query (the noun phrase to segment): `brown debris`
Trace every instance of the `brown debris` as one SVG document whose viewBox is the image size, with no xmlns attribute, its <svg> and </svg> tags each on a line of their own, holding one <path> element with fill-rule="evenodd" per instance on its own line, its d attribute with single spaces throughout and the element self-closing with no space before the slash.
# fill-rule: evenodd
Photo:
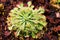
<svg viewBox="0 0 60 40">
<path fill-rule="evenodd" d="M 56 32 L 60 30 L 60 24 L 59 26 L 52 28 L 52 30 Z"/>
<path fill-rule="evenodd" d="M 6 0 L 1 0 L 1 2 L 6 2 Z"/>
</svg>

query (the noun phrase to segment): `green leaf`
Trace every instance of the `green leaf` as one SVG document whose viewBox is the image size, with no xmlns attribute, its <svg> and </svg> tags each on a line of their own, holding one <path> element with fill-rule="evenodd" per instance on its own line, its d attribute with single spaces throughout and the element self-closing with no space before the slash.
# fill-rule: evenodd
<svg viewBox="0 0 60 40">
<path fill-rule="evenodd" d="M 60 3 L 60 0 L 57 0 L 58 3 Z"/>
<path fill-rule="evenodd" d="M 41 22 L 39 23 L 45 27 L 47 24 L 47 23 L 43 21 L 39 21 Z"/>
<path fill-rule="evenodd" d="M 20 7 L 23 7 L 23 3 L 22 4 L 21 2 Z"/>
<path fill-rule="evenodd" d="M 32 6 L 30 5 L 32 4 L 30 0 L 27 4 L 29 5 L 27 6 Z"/>
<path fill-rule="evenodd" d="M 12 30 L 12 29 L 14 25 L 11 26 L 7 28 L 10 30 Z"/>
<path fill-rule="evenodd" d="M 19 36 L 20 32 L 20 29 L 17 29 L 16 34 L 16 36 Z"/>
<path fill-rule="evenodd" d="M 44 13 L 46 11 L 41 7 L 39 7 L 38 13 Z"/>
<path fill-rule="evenodd" d="M 35 38 L 36 36 L 36 34 L 32 32 L 31 36 L 32 34 L 32 38 Z"/>
</svg>

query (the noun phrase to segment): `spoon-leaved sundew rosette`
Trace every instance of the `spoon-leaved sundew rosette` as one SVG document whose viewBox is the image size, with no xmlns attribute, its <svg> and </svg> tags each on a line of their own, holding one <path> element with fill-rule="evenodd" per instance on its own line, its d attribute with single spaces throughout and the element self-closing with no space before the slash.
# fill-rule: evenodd
<svg viewBox="0 0 60 40">
<path fill-rule="evenodd" d="M 13 34 L 12 30 L 13 31 L 15 31 L 15 36 L 19 37 L 17 36 L 23 37 L 21 36 L 26 37 L 30 37 L 31 36 L 33 38 L 39 38 L 35 35 L 38 34 L 40 32 L 42 32 L 40 31 L 44 28 L 42 27 L 46 27 L 47 23 L 46 21 L 46 17 L 43 15 L 44 11 L 44 8 L 40 7 L 38 9 L 34 9 L 33 10 L 34 6 L 30 4 L 32 4 L 30 0 L 27 4 L 28 4 L 28 7 L 23 6 L 23 3 L 22 3 L 17 7 L 16 7 L 10 11 L 9 16 L 11 16 L 7 18 L 8 28 Z"/>
</svg>

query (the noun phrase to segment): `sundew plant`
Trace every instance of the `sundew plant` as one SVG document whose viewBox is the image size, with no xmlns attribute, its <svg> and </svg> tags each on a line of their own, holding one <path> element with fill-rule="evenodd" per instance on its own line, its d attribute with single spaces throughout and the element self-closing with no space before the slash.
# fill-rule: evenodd
<svg viewBox="0 0 60 40">
<path fill-rule="evenodd" d="M 36 34 L 37 34 L 44 28 L 42 27 L 46 27 L 47 23 L 46 21 L 46 17 L 42 14 L 44 14 L 44 8 L 40 7 L 37 9 L 33 9 L 34 7 L 30 1 L 27 3 L 29 5 L 27 7 L 22 4 L 24 3 L 22 3 L 17 7 L 16 7 L 10 11 L 9 16 L 11 16 L 7 18 L 8 28 L 10 31 L 16 31 L 16 35 L 17 37 L 19 36 L 22 37 L 20 36 L 27 37 L 31 36 L 33 38 L 37 38 Z"/>
</svg>

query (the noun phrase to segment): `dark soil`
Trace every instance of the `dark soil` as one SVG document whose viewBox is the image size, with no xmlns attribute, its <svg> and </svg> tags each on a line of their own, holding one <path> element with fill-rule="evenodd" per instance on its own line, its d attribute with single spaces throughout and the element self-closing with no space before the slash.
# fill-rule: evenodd
<svg viewBox="0 0 60 40">
<path fill-rule="evenodd" d="M 26 7 L 26 3 L 29 1 L 33 1 L 32 2 L 36 9 L 37 8 L 40 6 L 43 6 L 45 9 L 45 14 L 43 15 L 45 15 L 47 20 L 46 21 L 48 22 L 47 26 L 47 30 L 42 38 L 38 39 L 34 39 L 30 37 L 31 38 L 25 38 L 25 40 L 58 40 L 58 34 L 60 34 L 60 17 L 58 17 L 57 19 L 56 14 L 60 9 L 58 9 L 54 7 L 49 4 L 50 1 L 48 0 L 0 0 L 0 4 L 1 2 L 4 6 L 4 9 L 2 10 L 0 10 L 1 13 L 4 12 L 4 16 L 3 14 L 0 14 L 0 40 L 19 40 L 19 38 L 16 38 L 13 36 L 12 35 L 8 29 L 6 28 L 8 27 L 6 21 L 7 21 L 7 17 L 11 9 L 14 9 L 12 8 L 17 7 L 15 6 L 21 2 L 25 2 L 24 3 Z M 56 9 L 57 9 L 57 10 L 56 11 Z M 44 28 L 43 27 L 43 29 L 44 29 Z"/>
</svg>

